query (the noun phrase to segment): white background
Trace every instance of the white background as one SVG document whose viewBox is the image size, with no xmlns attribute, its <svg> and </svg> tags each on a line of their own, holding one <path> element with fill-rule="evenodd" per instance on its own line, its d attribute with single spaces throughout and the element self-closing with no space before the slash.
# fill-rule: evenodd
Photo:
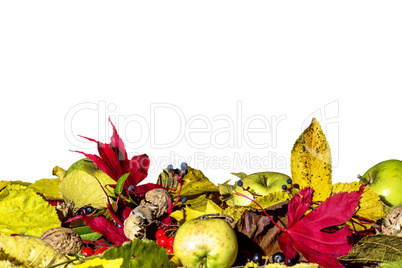
<svg viewBox="0 0 402 268">
<path fill-rule="evenodd" d="M 130 155 L 147 153 L 152 159 L 147 182 L 155 182 L 160 172 L 169 162 L 178 167 L 184 158 L 191 167 L 200 169 L 216 184 L 235 177 L 230 172 L 278 171 L 290 175 L 290 151 L 295 141 L 314 116 L 320 121 L 332 150 L 333 160 L 333 182 L 350 182 L 378 162 L 392 158 L 401 159 L 401 98 L 399 93 L 402 88 L 402 11 L 400 1 L 336 1 L 331 3 L 320 1 L 117 1 L 1 1 L 0 6 L 0 142 L 0 179 L 31 181 L 52 177 L 52 168 L 57 165 L 66 169 L 83 156 L 68 150 L 80 150 L 96 154 L 96 147 L 77 136 L 82 135 L 109 143 L 110 132 L 109 117 L 116 125 Z M 271 132 L 246 134 L 248 128 L 265 128 Z M 242 158 L 248 155 L 250 159 L 242 166 L 235 162 L 235 156 Z M 232 121 L 234 128 L 213 137 Z M 263 149 L 254 144 L 267 144 Z M 204 148 L 195 148 L 204 142 Z M 211 129 L 193 130 L 207 127 Z"/>
</svg>

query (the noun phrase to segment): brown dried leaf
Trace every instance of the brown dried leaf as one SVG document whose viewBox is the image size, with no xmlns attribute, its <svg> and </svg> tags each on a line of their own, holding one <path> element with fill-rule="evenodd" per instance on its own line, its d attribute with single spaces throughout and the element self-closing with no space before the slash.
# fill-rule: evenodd
<svg viewBox="0 0 402 268">
<path fill-rule="evenodd" d="M 269 219 L 261 210 L 248 210 L 243 213 L 240 221 L 237 226 L 237 229 L 239 233 L 239 250 L 244 251 L 246 256 L 251 257 L 256 252 L 263 252 L 264 255 L 271 255 L 276 252 L 281 251 L 277 240 L 281 232 Z M 286 227 L 288 219 L 286 214 L 287 210 L 288 200 L 271 206 L 266 209 L 267 213 L 272 217 L 274 221 L 278 223 L 281 227 Z"/>
</svg>

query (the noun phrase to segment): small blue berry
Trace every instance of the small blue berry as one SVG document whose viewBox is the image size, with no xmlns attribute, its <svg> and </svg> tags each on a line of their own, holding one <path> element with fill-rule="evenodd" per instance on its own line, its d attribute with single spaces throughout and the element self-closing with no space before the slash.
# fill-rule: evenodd
<svg viewBox="0 0 402 268">
<path fill-rule="evenodd" d="M 174 169 L 174 173 L 178 175 L 180 175 L 181 172 L 180 169 Z"/>
<path fill-rule="evenodd" d="M 167 166 L 167 169 L 169 173 L 173 172 L 174 168 L 173 169 L 173 164 L 172 166 L 171 164 Z"/>
<path fill-rule="evenodd" d="M 287 179 L 287 183 L 290 184 L 292 183 L 292 179 Z"/>
<path fill-rule="evenodd" d="M 241 187 L 243 186 L 243 183 L 240 179 L 237 183 L 238 186 Z"/>
<path fill-rule="evenodd" d="M 135 186 L 134 185 L 130 185 L 127 190 L 128 194 L 134 194 L 135 192 Z"/>
<path fill-rule="evenodd" d="M 187 197 L 183 197 L 182 199 L 182 203 L 186 203 L 188 199 Z"/>
<path fill-rule="evenodd" d="M 182 171 L 187 170 L 187 166 L 188 168 L 187 163 L 183 162 L 181 165 L 181 170 L 184 170 Z"/>
<path fill-rule="evenodd" d="M 285 190 L 287 190 L 287 186 L 286 185 L 282 185 L 282 189 Z"/>
</svg>

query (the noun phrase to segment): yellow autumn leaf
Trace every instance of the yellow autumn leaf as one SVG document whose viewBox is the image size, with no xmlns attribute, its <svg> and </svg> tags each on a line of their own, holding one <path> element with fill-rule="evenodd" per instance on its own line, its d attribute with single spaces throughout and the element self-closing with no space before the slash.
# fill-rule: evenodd
<svg viewBox="0 0 402 268">
<path fill-rule="evenodd" d="M 266 208 L 274 205 L 284 201 L 289 200 L 292 198 L 292 195 L 288 193 L 283 191 L 284 192 L 274 192 L 264 196 L 256 198 L 254 201 L 256 201 L 262 207 L 265 209 Z M 260 209 L 253 201 L 250 205 L 246 206 L 248 208 L 253 208 Z"/>
<path fill-rule="evenodd" d="M 11 263 L 16 262 L 21 263 L 29 267 L 35 267 L 39 268 L 44 267 L 49 267 L 69 260 L 63 255 L 58 253 L 48 244 L 39 238 L 35 237 L 25 236 L 11 236 L 3 234 L 0 234 L 0 249 L 4 250 L 1 258 L 6 257 Z M 69 267 L 73 266 L 73 264 L 66 264 L 57 267 Z M 2 261 L 4 259 L 0 259 Z"/>
<path fill-rule="evenodd" d="M 331 176 L 331 154 L 329 145 L 321 128 L 317 120 L 314 117 L 310 125 L 299 137 L 296 141 L 291 152 L 291 170 L 293 185 L 302 189 L 308 187 L 314 189 L 313 201 L 324 201 L 330 196 L 332 187 Z"/>
<path fill-rule="evenodd" d="M 8 185 L 10 185 L 12 183 L 8 181 L 0 181 L 0 190 L 7 186 Z"/>
<path fill-rule="evenodd" d="M 116 182 L 105 173 L 98 168 L 93 162 L 85 158 L 74 163 L 64 174 L 59 167 L 55 173 L 61 175 L 59 189 L 66 202 L 73 201 L 76 207 L 82 207 L 86 205 L 90 205 L 98 209 L 103 209 L 107 207 L 107 197 L 103 191 L 99 183 L 104 187 L 109 184 L 116 184 Z M 114 191 L 106 191 L 109 195 L 114 195 Z M 105 189 L 111 189 L 110 187 Z"/>
<path fill-rule="evenodd" d="M 109 260 L 105 259 L 98 258 L 90 260 L 78 265 L 76 265 L 73 267 L 80 268 L 110 268 L 121 267 L 123 263 L 123 258 L 118 258 Z"/>
<path fill-rule="evenodd" d="M 15 267 L 24 268 L 29 268 L 29 267 L 9 254 L 2 248 L 0 248 L 0 267 L 8 267 L 17 268 Z"/>
<path fill-rule="evenodd" d="M 173 212 L 172 212 L 170 216 L 176 219 L 179 223 L 181 225 L 185 222 L 189 220 L 206 214 L 205 212 L 199 211 L 198 210 L 187 207 L 187 208 L 181 210 L 177 210 Z"/>
<path fill-rule="evenodd" d="M 32 189 L 36 192 L 44 195 L 47 199 L 47 200 L 56 199 L 62 199 L 62 197 L 59 191 L 59 186 L 60 180 L 58 179 L 41 179 L 32 184 L 28 186 L 28 188 Z"/>
<path fill-rule="evenodd" d="M 213 183 L 199 170 L 193 169 L 190 167 L 188 167 L 188 173 L 184 176 L 183 180 L 183 184 L 182 188 L 180 192 L 180 196 L 193 196 L 203 194 L 207 192 L 219 192 L 218 186 Z M 172 198 L 175 199 L 178 193 L 178 189 L 175 191 L 170 191 Z"/>
<path fill-rule="evenodd" d="M 23 233 L 27 235 L 35 236 L 39 237 L 42 233 L 49 229 L 62 226 L 55 208 L 37 194 L 33 190 L 21 185 L 7 185 L 0 193 L 0 233 L 9 234 L 18 234 Z"/>
<path fill-rule="evenodd" d="M 385 217 L 386 215 L 384 208 L 382 204 L 378 195 L 368 186 L 366 186 L 361 197 L 356 213 L 357 215 L 366 219 L 376 221 Z M 332 190 L 332 194 L 343 192 L 347 192 L 349 193 L 353 191 L 358 191 L 361 185 L 357 182 L 350 183 L 340 183 L 334 184 Z M 357 231 L 364 230 L 371 227 L 369 224 L 361 224 L 357 222 L 353 224 L 349 221 L 346 223 L 353 229 L 354 227 Z"/>
</svg>

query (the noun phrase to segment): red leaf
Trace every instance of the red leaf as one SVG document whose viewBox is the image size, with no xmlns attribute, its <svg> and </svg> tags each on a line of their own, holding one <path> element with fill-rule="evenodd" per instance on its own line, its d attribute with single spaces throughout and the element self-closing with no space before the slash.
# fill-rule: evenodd
<svg viewBox="0 0 402 268">
<path fill-rule="evenodd" d="M 138 184 L 146 178 L 150 162 L 149 158 L 146 154 L 134 156 L 129 160 L 122 140 L 119 136 L 115 127 L 109 118 L 109 121 L 113 128 L 113 133 L 110 144 L 105 144 L 90 138 L 80 136 L 90 141 L 97 143 L 98 147 L 99 156 L 78 151 L 75 151 L 84 155 L 89 159 L 96 164 L 98 168 L 99 168 L 117 182 L 120 177 L 127 173 L 130 173 L 122 188 L 127 190 L 129 186 L 134 185 L 136 194 L 143 194 L 152 189 L 159 188 L 164 188 L 157 184 L 147 184 L 136 187 Z"/>
<path fill-rule="evenodd" d="M 288 258 L 294 258 L 296 255 L 296 251 L 300 252 L 308 261 L 316 263 L 324 267 L 344 267 L 336 258 L 348 253 L 353 246 L 348 243 L 347 237 L 352 234 L 348 227 L 344 227 L 333 233 L 323 232 L 324 228 L 340 225 L 350 219 L 357 207 L 363 191 L 363 186 L 359 192 L 343 193 L 339 193 L 331 196 L 315 209 L 304 216 L 311 204 L 312 196 L 314 190 L 310 188 L 305 188 L 298 192 L 301 195 L 295 195 L 290 202 L 288 208 L 288 226 L 285 233 L 280 236 L 278 240 L 280 246 L 284 254 Z"/>
<path fill-rule="evenodd" d="M 106 218 L 101 216 L 97 217 L 92 217 L 85 215 L 83 215 L 83 219 L 92 230 L 93 231 L 103 235 L 107 240 L 119 246 L 120 245 L 129 240 L 125 235 L 123 229 L 118 227 Z"/>
</svg>

